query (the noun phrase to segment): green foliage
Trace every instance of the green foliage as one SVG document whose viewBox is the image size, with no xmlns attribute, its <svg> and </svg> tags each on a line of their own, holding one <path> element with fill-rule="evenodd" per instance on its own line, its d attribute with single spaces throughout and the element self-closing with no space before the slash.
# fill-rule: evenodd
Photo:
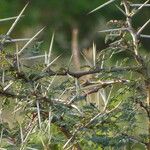
<svg viewBox="0 0 150 150">
<path fill-rule="evenodd" d="M 111 21 L 107 23 L 109 29 L 101 32 L 107 32 L 106 41 L 109 46 L 98 54 L 93 50 L 93 59 L 94 65 L 89 66 L 85 63 L 88 67 L 81 66 L 81 71 L 74 71 L 72 63 L 65 62 L 65 66 L 61 67 L 57 63 L 59 57 L 52 59 L 50 50 L 42 55 L 41 46 L 42 42 L 37 42 L 29 48 L 18 49 L 18 42 L 15 49 L 12 45 L 11 51 L 6 45 L 8 40 L 11 43 L 14 39 L 12 38 L 8 39 L 7 34 L 0 39 L 1 48 L 0 55 L 0 122 L 0 148 L 7 149 L 18 149 L 22 150 L 27 149 L 40 149 L 51 150 L 71 149 L 75 148 L 79 150 L 83 149 L 88 150 L 92 149 L 96 150 L 109 149 L 143 149 L 148 148 L 149 140 L 148 122 L 150 118 L 149 104 L 146 100 L 150 94 L 150 88 L 148 68 L 149 61 L 139 50 L 141 47 L 138 38 L 141 36 L 134 29 L 131 22 L 132 16 L 129 17 L 130 5 L 126 0 L 122 0 L 124 6 L 120 5 L 126 15 L 124 20 L 115 21 Z M 73 13 L 75 18 L 80 16 L 82 9 L 77 13 L 77 8 L 82 5 L 86 8 L 89 8 L 88 2 L 85 6 L 86 1 L 72 1 L 72 5 L 67 4 L 62 1 L 58 3 L 57 1 L 51 1 L 47 4 L 56 4 L 60 7 L 66 5 L 58 11 L 67 11 L 66 6 Z M 66 13 L 64 19 L 68 24 L 72 23 Z M 115 57 L 121 54 L 126 54 L 123 58 Z M 104 6 L 114 2 L 110 0 L 103 5 Z M 35 5 L 44 5 L 44 1 L 41 1 Z M 26 48 L 34 38 L 32 38 L 25 45 Z M 14 28 L 17 25 L 12 24 Z M 145 127 L 141 121 L 144 121 Z M 28 51 L 27 55 L 25 51 Z M 20 20 L 18 16 L 17 19 Z"/>
</svg>

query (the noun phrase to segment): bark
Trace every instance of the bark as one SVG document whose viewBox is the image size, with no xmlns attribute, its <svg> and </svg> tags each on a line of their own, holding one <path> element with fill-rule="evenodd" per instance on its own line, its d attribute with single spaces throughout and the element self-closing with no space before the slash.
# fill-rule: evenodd
<svg viewBox="0 0 150 150">
<path fill-rule="evenodd" d="M 72 41 L 71 45 L 73 60 L 74 67 L 76 70 L 80 70 L 80 57 L 78 45 L 78 27 L 77 29 L 76 27 L 72 29 Z"/>
</svg>

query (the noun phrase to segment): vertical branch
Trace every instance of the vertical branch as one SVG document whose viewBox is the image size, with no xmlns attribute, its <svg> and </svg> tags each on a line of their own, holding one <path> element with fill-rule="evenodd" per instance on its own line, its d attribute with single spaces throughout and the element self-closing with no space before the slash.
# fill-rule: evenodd
<svg viewBox="0 0 150 150">
<path fill-rule="evenodd" d="M 127 1 L 128 0 L 123 0 L 123 4 L 125 9 L 126 15 L 127 16 L 126 19 L 128 25 L 128 29 L 131 35 L 133 40 L 134 50 L 135 55 L 139 56 L 138 55 L 138 38 L 136 32 L 133 27 L 132 24 L 132 19 L 130 10 L 130 6 Z"/>
<path fill-rule="evenodd" d="M 73 58 L 73 62 L 75 66 L 75 69 L 78 70 L 80 69 L 80 59 L 79 55 L 78 40 L 78 28 L 73 28 L 72 31 L 72 41 L 71 45 Z"/>
<path fill-rule="evenodd" d="M 132 37 L 134 49 L 135 58 L 139 65 L 141 65 L 143 67 L 142 74 L 145 79 L 145 86 L 147 97 L 147 98 L 146 102 L 149 109 L 150 104 L 150 85 L 149 78 L 148 69 L 146 65 L 146 64 L 143 59 L 139 54 L 139 42 L 138 38 L 140 33 L 145 27 L 149 22 L 149 21 L 144 24 L 140 31 L 136 32 L 133 27 L 132 24 L 132 15 L 130 10 L 130 6 L 127 0 L 123 0 L 123 4 L 125 9 L 125 11 L 127 18 L 126 16 L 126 21 L 128 26 L 128 30 Z M 150 118 L 148 114 L 148 137 L 147 150 L 150 150 Z M 147 110 L 149 111 L 150 111 L 150 110 Z"/>
<path fill-rule="evenodd" d="M 133 27 L 132 22 L 132 14 L 130 10 L 130 6 L 127 0 L 123 0 L 123 4 L 125 9 L 126 17 L 126 21 L 128 26 L 128 30 L 132 37 L 134 50 L 135 58 L 138 64 L 143 66 L 144 69 L 145 67 L 143 60 L 139 54 L 139 36 Z"/>
</svg>

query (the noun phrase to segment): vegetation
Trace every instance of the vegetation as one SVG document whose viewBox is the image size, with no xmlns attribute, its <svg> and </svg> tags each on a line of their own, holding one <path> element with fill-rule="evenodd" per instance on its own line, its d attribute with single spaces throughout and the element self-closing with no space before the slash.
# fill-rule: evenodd
<svg viewBox="0 0 150 150">
<path fill-rule="evenodd" d="M 82 53 L 83 59 L 77 71 L 72 60 L 73 53 L 68 62 L 58 65 L 61 55 L 53 57 L 52 52 L 55 33 L 52 35 L 49 50 L 40 55 L 36 50 L 40 47 L 40 42 L 35 43 L 33 49 L 27 47 L 36 40 L 38 35 L 45 29 L 40 29 L 32 38 L 28 39 L 25 38 L 17 39 L 12 38 L 11 34 L 18 22 L 21 18 L 28 4 L 25 6 L 17 17 L 1 19 L 0 22 L 16 19 L 5 35 L 1 35 L 0 48 L 0 93 L 1 99 L 0 106 L 1 110 L 0 117 L 0 148 L 5 149 L 21 149 L 31 149 L 58 150 L 64 149 L 89 150 L 93 149 L 97 150 L 108 149 L 120 150 L 121 149 L 150 150 L 150 80 L 149 65 L 150 61 L 148 52 L 143 50 L 143 47 L 140 41 L 143 38 L 150 39 L 150 35 L 141 34 L 150 22 L 150 20 L 143 22 L 142 26 L 135 29 L 132 23 L 132 19 L 143 9 L 148 6 L 149 0 L 141 4 L 133 4 L 125 0 L 120 0 L 121 4 L 117 5 L 114 0 L 110 0 L 90 12 L 90 14 L 102 8 L 115 3 L 117 10 L 121 12 L 125 17 L 121 20 L 110 20 L 107 24 L 108 29 L 99 32 L 106 33 L 105 41 L 109 46 L 98 53 L 96 49 L 96 45 L 93 43 L 91 55 L 91 59 L 89 59 Z M 27 42 L 20 48 L 18 42 Z M 11 43 L 13 46 L 6 46 Z M 31 51 L 32 56 L 28 56 Z"/>
</svg>

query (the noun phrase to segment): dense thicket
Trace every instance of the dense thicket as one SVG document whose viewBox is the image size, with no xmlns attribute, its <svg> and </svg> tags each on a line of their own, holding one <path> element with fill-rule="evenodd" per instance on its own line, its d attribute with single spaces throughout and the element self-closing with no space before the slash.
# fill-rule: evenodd
<svg viewBox="0 0 150 150">
<path fill-rule="evenodd" d="M 81 61 L 80 67 L 76 71 L 72 57 L 68 60 L 60 55 L 55 57 L 51 54 L 55 50 L 53 46 L 55 39 L 55 34 L 52 34 L 50 45 L 48 50 L 43 50 L 39 53 L 37 49 L 39 42 L 35 42 L 37 38 L 46 28 L 42 28 L 30 38 L 13 38 L 13 32 L 21 20 L 24 12 L 30 4 L 26 4 L 18 16 L 12 19 L 15 20 L 5 32 L 0 37 L 0 148 L 9 150 L 18 149 L 22 150 L 29 149 L 62 150 L 60 149 L 85 150 L 89 150 L 93 149 L 98 150 L 121 149 L 150 150 L 150 80 L 149 64 L 150 62 L 148 50 L 143 52 L 143 46 L 141 40 L 144 38 L 149 40 L 150 36 L 143 33 L 150 22 L 149 18 L 141 21 L 141 25 L 137 29 L 133 23 L 133 19 L 138 17 L 142 10 L 149 6 L 149 0 L 145 1 L 144 4 L 136 5 L 126 0 L 109 0 L 89 13 L 94 13 L 94 12 L 115 4 L 116 10 L 122 13 L 122 19 L 107 21 L 106 28 L 100 32 L 106 34 L 105 41 L 108 46 L 99 52 L 94 43 L 90 52 L 91 57 L 89 58 L 82 54 L 84 60 Z M 6 20 L 0 20 L 3 24 L 13 18 L 4 18 Z M 32 48 L 28 46 L 32 43 L 36 43 Z M 124 56 L 119 58 L 115 55 Z M 25 44 L 18 44 L 23 41 Z"/>
</svg>

